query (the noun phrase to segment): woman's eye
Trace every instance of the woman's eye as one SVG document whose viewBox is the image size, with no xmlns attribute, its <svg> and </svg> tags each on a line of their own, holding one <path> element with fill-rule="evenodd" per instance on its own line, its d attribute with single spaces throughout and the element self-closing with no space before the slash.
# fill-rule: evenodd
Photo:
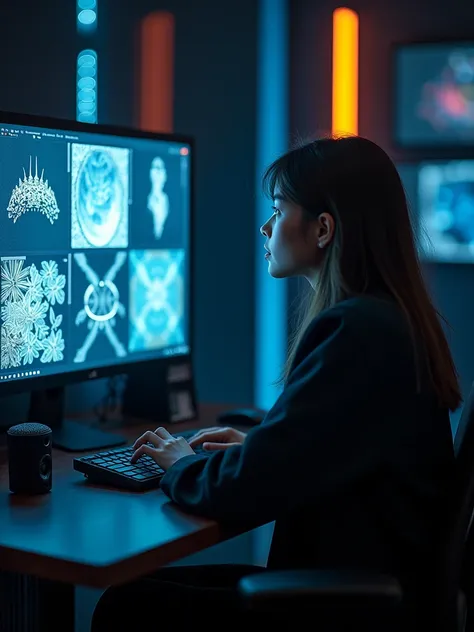
<svg viewBox="0 0 474 632">
<path fill-rule="evenodd" d="M 281 213 L 280 209 L 279 209 L 275 207 L 273 207 L 273 213 L 275 216 L 279 216 Z"/>
</svg>

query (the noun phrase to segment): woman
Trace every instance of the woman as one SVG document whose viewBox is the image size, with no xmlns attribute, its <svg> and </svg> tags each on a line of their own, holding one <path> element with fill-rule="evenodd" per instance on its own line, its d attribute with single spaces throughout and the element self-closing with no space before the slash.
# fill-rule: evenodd
<svg viewBox="0 0 474 632">
<path fill-rule="evenodd" d="M 424 602 L 419 588 L 429 586 L 436 543 L 435 529 L 454 462 L 449 413 L 460 405 L 460 389 L 449 348 L 420 272 L 404 190 L 395 167 L 383 150 L 371 141 L 357 137 L 317 140 L 291 151 L 270 165 L 263 181 L 273 204 L 273 213 L 261 230 L 270 274 L 275 277 L 305 276 L 312 288 L 311 301 L 293 340 L 282 379 L 283 392 L 261 425 L 244 434 L 228 429 L 198 433 L 189 444 L 160 428 L 137 439 L 133 461 L 148 453 L 166 472 L 162 482 L 162 490 L 184 510 L 229 523 L 243 522 L 252 527 L 276 520 L 268 568 L 354 568 L 386 572 L 398 578 L 407 594 L 407 609 L 412 612 Z M 188 613 L 191 621 L 199 620 L 198 610 L 225 610 L 236 622 L 240 605 L 234 588 L 241 577 L 262 568 L 219 565 L 215 567 L 167 568 L 136 583 L 107 591 L 96 609 L 92 631 L 126 629 L 125 621 L 135 622 L 150 603 L 165 617 L 181 605 L 179 620 Z M 193 448 L 202 443 L 209 453 L 195 454 Z"/>
</svg>

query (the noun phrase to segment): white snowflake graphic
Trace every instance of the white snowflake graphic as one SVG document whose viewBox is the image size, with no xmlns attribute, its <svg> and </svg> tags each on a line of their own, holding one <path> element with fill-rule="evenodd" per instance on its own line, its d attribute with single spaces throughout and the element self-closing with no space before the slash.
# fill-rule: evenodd
<svg viewBox="0 0 474 632">
<path fill-rule="evenodd" d="M 30 364 L 38 359 L 43 363 L 58 362 L 64 360 L 65 343 L 61 326 L 63 319 L 63 314 L 55 314 L 53 306 L 64 304 L 66 277 L 59 273 L 57 262 L 51 260 L 42 262 L 40 272 L 34 263 L 25 267 L 23 259 L 8 259 L 1 262 L 1 341 L 1 354 L 0 369 L 8 369 Z"/>
<path fill-rule="evenodd" d="M 13 260 L 8 260 L 1 266 L 1 302 L 3 303 L 9 300 L 16 301 L 21 299 L 23 295 L 23 290 L 27 290 L 27 280 L 29 273 L 29 267 L 23 268 L 23 259 L 11 259 Z"/>
</svg>

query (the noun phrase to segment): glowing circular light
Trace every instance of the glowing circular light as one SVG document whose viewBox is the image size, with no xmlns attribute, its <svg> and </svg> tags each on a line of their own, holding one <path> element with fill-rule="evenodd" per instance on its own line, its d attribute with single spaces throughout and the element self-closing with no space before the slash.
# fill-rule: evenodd
<svg viewBox="0 0 474 632">
<path fill-rule="evenodd" d="M 92 114 L 96 111 L 96 106 L 95 102 L 79 102 L 77 105 L 78 112 L 83 113 Z"/>
<path fill-rule="evenodd" d="M 83 77 L 79 79 L 77 85 L 79 89 L 94 89 L 96 85 L 96 80 L 91 77 L 87 76 L 89 77 Z"/>
<path fill-rule="evenodd" d="M 77 18 L 79 23 L 85 26 L 88 26 L 93 25 L 97 18 L 97 15 L 95 11 L 91 9 L 85 9 L 87 10 L 83 10 L 78 14 L 78 18 Z"/>
<path fill-rule="evenodd" d="M 84 113 L 80 113 L 77 118 L 78 121 L 81 122 L 94 124 L 97 123 L 95 114 Z"/>
<path fill-rule="evenodd" d="M 96 63 L 96 56 L 86 53 L 81 53 L 78 61 L 79 65 L 84 66 L 94 66 Z"/>
<path fill-rule="evenodd" d="M 96 95 L 95 90 L 87 89 L 83 89 L 78 91 L 77 97 L 79 101 L 84 102 L 91 102 L 95 101 L 96 97 Z"/>
<path fill-rule="evenodd" d="M 86 10 L 89 9 L 95 9 L 96 7 L 96 0 L 78 0 L 77 5 L 78 9 Z"/>
<path fill-rule="evenodd" d="M 96 68 L 93 66 L 85 66 L 83 65 L 78 68 L 78 76 L 82 77 L 82 78 L 86 77 L 91 78 L 96 76 Z"/>
</svg>

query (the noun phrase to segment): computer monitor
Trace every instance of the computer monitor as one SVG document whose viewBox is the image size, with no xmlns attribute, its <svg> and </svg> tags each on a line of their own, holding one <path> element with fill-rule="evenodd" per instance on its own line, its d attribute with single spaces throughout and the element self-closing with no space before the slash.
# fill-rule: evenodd
<svg viewBox="0 0 474 632">
<path fill-rule="evenodd" d="M 445 42 L 398 44 L 394 47 L 393 84 L 394 119 L 394 140 L 397 145 L 405 147 L 466 147 L 474 143 L 474 40 L 466 42 Z"/>
<path fill-rule="evenodd" d="M 193 138 L 7 113 L 0 113 L 0 395 L 24 391 L 33 392 L 30 416 L 37 421 L 55 393 L 69 383 L 123 374 L 140 363 L 145 371 L 153 371 L 157 364 L 191 354 L 191 242 Z M 93 449 L 123 442 L 122 438 L 65 423 L 53 429 L 53 443 L 66 449 Z"/>
<path fill-rule="evenodd" d="M 418 170 L 418 198 L 420 233 L 423 243 L 423 258 L 428 261 L 452 263 L 474 263 L 474 160 L 466 160 L 432 161 L 420 163 Z"/>
</svg>

